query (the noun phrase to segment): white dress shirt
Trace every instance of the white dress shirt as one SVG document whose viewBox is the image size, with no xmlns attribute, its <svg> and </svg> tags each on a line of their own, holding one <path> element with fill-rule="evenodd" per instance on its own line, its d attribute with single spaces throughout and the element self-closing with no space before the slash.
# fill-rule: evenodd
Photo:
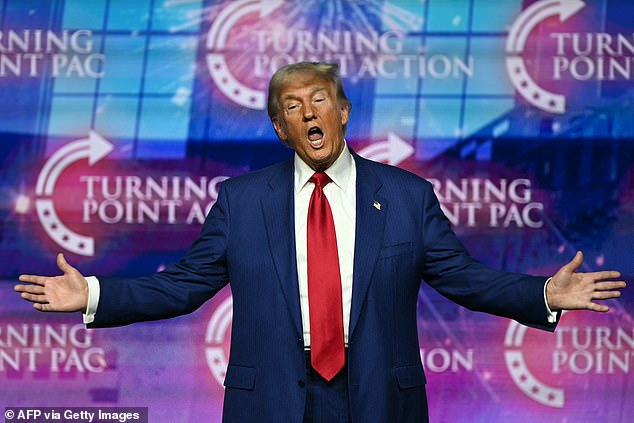
<svg viewBox="0 0 634 423">
<path fill-rule="evenodd" d="M 322 189 L 332 210 L 335 228 L 341 277 L 342 293 L 344 340 L 347 345 L 352 293 L 352 285 L 356 220 L 356 169 L 354 160 L 346 145 L 339 157 L 325 172 L 333 180 Z M 300 159 L 296 153 L 294 160 L 294 182 L 296 255 L 304 342 L 306 348 L 310 347 L 310 327 L 308 293 L 307 258 L 307 218 L 310 199 L 315 185 L 308 180 L 316 172 Z"/>
</svg>

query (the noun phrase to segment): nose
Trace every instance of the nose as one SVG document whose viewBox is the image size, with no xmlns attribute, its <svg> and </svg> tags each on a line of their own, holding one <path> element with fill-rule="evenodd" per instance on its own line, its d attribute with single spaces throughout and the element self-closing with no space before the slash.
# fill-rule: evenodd
<svg viewBox="0 0 634 423">
<path fill-rule="evenodd" d="M 312 120 L 315 116 L 315 114 L 311 104 L 310 103 L 304 106 L 304 119 L 307 120 Z"/>
</svg>

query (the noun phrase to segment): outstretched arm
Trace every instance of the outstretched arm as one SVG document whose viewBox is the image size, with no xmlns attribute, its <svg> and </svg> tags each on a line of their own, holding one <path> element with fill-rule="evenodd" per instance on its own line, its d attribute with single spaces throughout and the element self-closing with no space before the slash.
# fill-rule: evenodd
<svg viewBox="0 0 634 423">
<path fill-rule="evenodd" d="M 618 280 L 622 275 L 616 271 L 606 271 L 582 273 L 577 271 L 583 262 L 583 254 L 578 251 L 572 261 L 560 268 L 547 285 L 546 294 L 548 305 L 553 311 L 578 309 L 600 312 L 607 312 L 609 307 L 594 301 L 616 298 L 621 295 L 619 290 L 626 287 L 626 282 Z"/>
<path fill-rule="evenodd" d="M 87 306 L 88 296 L 88 287 L 84 276 L 76 269 L 67 263 L 62 253 L 57 254 L 57 264 L 63 274 L 59 276 L 51 277 L 32 275 L 20 275 L 18 279 L 22 282 L 28 282 L 28 285 L 16 284 L 14 290 L 21 293 L 22 298 L 33 303 L 34 308 L 41 311 L 52 312 L 68 312 L 85 311 Z"/>
</svg>

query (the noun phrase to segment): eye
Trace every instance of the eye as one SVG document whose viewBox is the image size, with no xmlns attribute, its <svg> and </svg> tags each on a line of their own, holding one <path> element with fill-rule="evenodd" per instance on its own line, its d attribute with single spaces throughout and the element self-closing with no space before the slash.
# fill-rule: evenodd
<svg viewBox="0 0 634 423">
<path fill-rule="evenodd" d="M 286 105 L 286 110 L 290 112 L 291 111 L 293 111 L 299 108 L 299 103 L 290 103 Z"/>
</svg>

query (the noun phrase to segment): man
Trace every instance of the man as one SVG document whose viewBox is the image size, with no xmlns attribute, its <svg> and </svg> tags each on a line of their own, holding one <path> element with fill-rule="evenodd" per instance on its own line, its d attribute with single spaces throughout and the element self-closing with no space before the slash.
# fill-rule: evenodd
<svg viewBox="0 0 634 423">
<path fill-rule="evenodd" d="M 533 327 L 554 331 L 559 309 L 609 310 L 594 300 L 616 298 L 625 285 L 618 272 L 575 273 L 583 261 L 580 253 L 550 279 L 492 270 L 471 258 L 452 232 L 428 182 L 404 170 L 365 160 L 347 149 L 344 137 L 351 109 L 334 65 L 319 63 L 297 63 L 278 70 L 270 82 L 268 111 L 278 137 L 295 151 L 293 160 L 223 182 L 218 199 L 193 246 L 181 261 L 156 274 L 139 278 L 85 278 L 58 254 L 58 264 L 64 275 L 56 277 L 22 275 L 19 280 L 33 284 L 14 287 L 40 311 L 83 311 L 89 327 L 107 327 L 176 316 L 193 311 L 227 284 L 231 282 L 234 308 L 230 357 L 226 377 L 223 422 L 359 422 L 427 422 L 425 379 L 417 336 L 416 305 L 421 278 L 452 300 L 468 308 L 507 317 Z M 318 290 L 327 283 L 326 293 Z"/>
</svg>

